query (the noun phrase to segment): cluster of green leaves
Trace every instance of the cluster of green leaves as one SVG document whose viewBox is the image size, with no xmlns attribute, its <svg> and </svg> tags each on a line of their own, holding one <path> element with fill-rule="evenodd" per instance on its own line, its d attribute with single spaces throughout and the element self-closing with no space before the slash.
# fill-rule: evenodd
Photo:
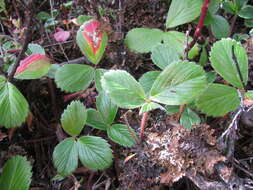
<svg viewBox="0 0 253 190">
<path fill-rule="evenodd" d="M 78 162 L 78 158 L 80 159 L 82 164 L 86 167 L 93 170 L 104 169 L 110 166 L 112 162 L 112 151 L 109 144 L 105 140 L 100 137 L 92 136 L 82 136 L 78 138 L 77 137 L 81 132 L 86 123 L 91 126 L 98 129 L 107 131 L 108 137 L 112 140 L 124 146 L 131 146 L 135 144 L 135 140 L 134 138 L 135 134 L 133 130 L 124 125 L 120 124 L 116 124 L 112 125 L 117 112 L 117 107 L 111 103 L 109 98 L 103 93 L 99 93 L 101 94 L 97 98 L 97 110 L 91 109 L 86 110 L 83 104 L 79 101 L 73 101 L 65 110 L 61 117 L 61 125 L 65 132 L 71 136 L 62 141 L 56 146 L 54 150 L 53 157 L 54 164 L 57 169 L 58 173 L 63 176 L 69 175 L 77 168 Z"/>
<path fill-rule="evenodd" d="M 246 27 L 253 27 L 253 6 L 247 4 L 249 0 L 235 0 L 231 1 L 227 1 L 223 2 L 222 7 L 223 5 L 224 10 L 229 13 L 232 14 L 236 15 L 244 19 L 244 23 Z"/>
<path fill-rule="evenodd" d="M 234 40 L 230 39 L 222 39 L 214 44 L 211 50 L 210 56 L 211 64 L 215 71 L 234 87 L 231 87 L 226 85 L 218 84 L 210 84 L 206 89 L 203 94 L 199 97 L 196 103 L 198 108 L 203 112 L 209 115 L 216 116 L 221 116 L 231 111 L 233 111 L 239 106 L 240 102 L 239 94 L 236 89 L 243 89 L 247 83 L 248 79 L 248 58 L 245 50 L 242 45 Z"/>
</svg>

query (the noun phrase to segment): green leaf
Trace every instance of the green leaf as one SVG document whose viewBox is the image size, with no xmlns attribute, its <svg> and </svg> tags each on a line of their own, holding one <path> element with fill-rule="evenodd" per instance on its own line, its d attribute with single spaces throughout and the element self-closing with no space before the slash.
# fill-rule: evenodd
<svg viewBox="0 0 253 190">
<path fill-rule="evenodd" d="M 208 11 L 212 14 L 214 14 L 219 10 L 220 4 L 220 0 L 211 0 L 213 1 L 209 1 Z"/>
<path fill-rule="evenodd" d="M 140 110 L 139 114 L 141 114 L 145 112 L 148 112 L 155 109 L 159 109 L 158 108 L 162 110 L 165 110 L 162 106 L 154 102 L 151 102 L 143 104 Z"/>
<path fill-rule="evenodd" d="M 74 172 L 78 165 L 78 148 L 77 143 L 74 138 L 70 137 L 72 138 L 67 138 L 58 144 L 55 148 L 53 154 L 53 160 L 54 166 L 57 168 L 57 172 L 63 176 L 67 176 Z"/>
<path fill-rule="evenodd" d="M 218 39 L 225 38 L 223 37 L 228 37 L 230 32 L 230 27 L 228 21 L 223 17 L 219 15 L 214 15 L 211 22 L 211 30 L 214 36 Z"/>
<path fill-rule="evenodd" d="M 238 10 L 239 11 L 237 6 L 235 2 L 229 1 L 227 2 L 223 2 L 222 6 L 225 11 L 231 14 L 237 14 Z"/>
<path fill-rule="evenodd" d="M 166 67 L 164 71 L 158 76 L 151 89 L 150 95 L 152 96 L 149 98 L 153 101 L 169 105 L 176 105 L 185 104 L 189 103 L 199 96 L 200 93 L 202 92 L 206 85 L 205 73 L 202 67 L 195 64 L 191 62 L 183 61 L 178 61 L 180 62 L 173 63 Z"/>
<path fill-rule="evenodd" d="M 202 66 L 206 65 L 206 64 L 208 61 L 208 56 L 207 52 L 206 47 L 203 46 L 202 49 L 199 60 L 199 64 Z"/>
<path fill-rule="evenodd" d="M 173 31 L 168 31 L 170 32 L 165 32 L 163 36 L 164 43 L 171 47 L 173 47 L 177 53 L 181 56 L 182 56 L 185 48 L 185 46 L 187 39 L 185 34 L 181 32 Z M 192 40 L 193 39 L 189 37 L 189 44 Z"/>
<path fill-rule="evenodd" d="M 50 68 L 46 76 L 52 79 L 56 78 L 55 77 L 56 72 L 60 67 L 60 65 L 58 64 L 51 64 Z"/>
<path fill-rule="evenodd" d="M 86 65 L 74 64 L 67 64 L 69 65 L 65 65 L 58 69 L 55 75 L 55 81 L 58 87 L 62 89 L 63 90 L 71 92 L 75 92 L 86 89 L 90 84 L 94 77 L 94 69 L 91 67 Z"/>
<path fill-rule="evenodd" d="M 112 124 L 114 120 L 118 110 L 118 107 L 112 103 L 110 99 L 107 94 L 103 91 L 101 91 L 97 97 L 96 100 L 96 105 L 97 109 L 100 113 L 100 114 L 105 122 L 110 125 L 111 124 Z"/>
<path fill-rule="evenodd" d="M 79 25 L 82 25 L 83 23 L 92 19 L 95 19 L 91 16 L 85 15 L 80 15 L 76 18 L 78 19 L 76 20 Z"/>
<path fill-rule="evenodd" d="M 184 126 L 186 128 L 191 129 L 192 127 L 192 125 L 196 125 L 200 123 L 201 121 L 201 120 L 197 114 L 190 109 L 188 108 L 186 108 L 184 112 L 183 112 L 181 117 L 180 118 L 180 124 Z"/>
<path fill-rule="evenodd" d="M 216 73 L 211 71 L 212 72 L 207 72 L 206 74 L 207 82 L 209 83 L 213 83 L 216 79 Z"/>
<path fill-rule="evenodd" d="M 26 53 L 28 55 L 36 54 L 40 54 L 45 55 L 45 51 L 43 47 L 38 44 L 29 43 L 28 46 Z"/>
<path fill-rule="evenodd" d="M 7 82 L 5 78 L 2 76 L 0 76 L 0 122 L 0 126 L 4 126 L 8 128 L 20 126 L 25 120 L 28 114 L 28 104 L 25 98 L 17 88 L 9 82 Z"/>
<path fill-rule="evenodd" d="M 86 122 L 87 116 L 87 112 L 84 105 L 79 101 L 72 101 L 70 105 L 64 110 L 64 112 L 61 117 L 61 123 L 63 128 L 65 132 L 72 136 L 78 136 L 81 132 Z"/>
<path fill-rule="evenodd" d="M 239 8 L 239 9 L 248 3 L 249 0 L 235 0 L 236 3 Z"/>
<path fill-rule="evenodd" d="M 243 86 L 236 68 L 236 64 L 232 56 L 232 46 L 234 46 L 235 55 L 238 62 L 239 66 L 242 76 L 244 84 L 246 84 L 248 79 L 248 60 L 247 55 L 245 50 L 241 45 L 241 44 L 231 39 L 222 39 L 214 44 L 211 50 L 210 58 L 212 67 L 216 70 L 215 71 L 219 73 L 223 78 L 234 86 L 239 88 L 243 88 Z"/>
<path fill-rule="evenodd" d="M 17 69 L 16 70 L 14 77 L 17 79 L 37 79 L 42 77 L 46 75 L 48 72 L 50 68 L 50 60 L 47 56 L 39 54 L 32 54 L 21 61 Z"/>
<path fill-rule="evenodd" d="M 152 51 L 151 58 L 154 64 L 158 66 L 159 68 L 163 69 L 171 63 L 180 59 L 180 56 L 176 50 L 173 46 L 170 46 L 166 44 L 160 44 L 156 46 L 155 46 L 153 50 Z"/>
<path fill-rule="evenodd" d="M 244 22 L 245 26 L 251 28 L 253 27 L 253 19 L 245 19 Z"/>
<path fill-rule="evenodd" d="M 87 110 L 87 122 L 86 120 L 87 125 L 88 125 L 97 129 L 102 130 L 106 130 L 109 126 L 103 119 L 101 115 L 97 110 L 93 109 L 91 109 L 91 108 Z"/>
<path fill-rule="evenodd" d="M 2 190 L 28 190 L 31 182 L 32 172 L 31 173 L 32 168 L 30 164 L 26 159 L 25 157 L 19 156 L 15 156 L 7 161 L 4 166 L 3 169 L 2 173 L 0 177 L 0 186 Z"/>
<path fill-rule="evenodd" d="M 253 99 L 253 90 L 250 90 L 245 93 L 245 98 L 252 99 Z"/>
<path fill-rule="evenodd" d="M 239 106 L 240 102 L 238 94 L 235 88 L 219 84 L 210 84 L 207 88 L 201 95 L 198 99 L 196 103 L 197 103 L 198 110 L 199 109 L 204 113 L 211 116 L 222 116 L 231 111 L 233 111 Z"/>
<path fill-rule="evenodd" d="M 161 42 L 163 38 L 163 31 L 162 31 L 158 29 L 140 28 L 135 28 L 131 30 L 130 30 L 127 34 L 124 42 L 127 47 L 132 50 L 139 53 L 146 53 L 150 52 L 153 48 Z"/>
<path fill-rule="evenodd" d="M 172 28 L 192 21 L 197 18 L 200 14 L 202 4 L 202 0 L 185 0 L 182 4 L 182 1 L 176 0 L 172 0 L 168 13 L 166 21 L 166 28 Z"/>
<path fill-rule="evenodd" d="M 111 99 L 113 103 L 120 107 L 125 108 L 131 109 L 139 107 L 143 104 L 145 103 L 145 95 L 144 91 L 140 85 L 130 74 L 125 71 L 121 70 L 112 70 L 107 72 L 103 75 L 103 76 L 101 80 L 102 86 Z"/>
<path fill-rule="evenodd" d="M 172 115 L 180 111 L 180 106 L 176 105 L 166 105 L 165 107 L 166 111 L 166 114 L 171 115 Z"/>
<path fill-rule="evenodd" d="M 51 15 L 49 13 L 42 11 L 40 12 L 36 15 L 36 18 L 41 21 L 45 21 L 51 18 Z"/>
<path fill-rule="evenodd" d="M 169 45 L 167 46 L 173 47 L 173 48 L 177 53 L 180 57 L 182 57 L 184 52 L 185 46 L 187 41 L 187 37 L 186 37 L 185 33 L 174 31 L 167 31 L 169 32 L 164 32 L 163 36 L 163 40 L 164 44 Z M 189 54 L 192 54 L 192 51 L 196 51 L 196 47 L 198 49 L 197 45 L 195 45 L 189 52 Z M 192 40 L 192 38 L 190 37 L 188 37 L 188 42 L 189 44 Z"/>
<path fill-rule="evenodd" d="M 245 19 L 253 19 L 253 6 L 249 5 L 247 5 L 243 7 L 238 13 L 239 16 Z"/>
<path fill-rule="evenodd" d="M 141 76 L 141 79 L 140 77 L 139 82 L 142 87 L 147 95 L 148 95 L 154 82 L 158 76 L 161 72 L 159 71 L 150 71 L 148 72 L 147 72 Z"/>
<path fill-rule="evenodd" d="M 109 144 L 105 140 L 100 137 L 90 136 L 83 136 L 78 139 L 78 147 L 79 157 L 83 165 L 88 168 L 94 170 L 104 169 L 109 167 L 111 165 L 113 154 L 112 156 L 112 151 Z"/>
<path fill-rule="evenodd" d="M 90 62 L 94 64 L 98 64 L 102 58 L 105 51 L 107 45 L 108 39 L 107 33 L 101 30 L 100 26 L 101 26 L 100 22 L 97 20 L 92 19 L 87 21 L 82 24 L 77 32 L 76 39 L 77 44 L 82 52 L 87 58 Z"/>
<path fill-rule="evenodd" d="M 95 80 L 96 90 L 99 92 L 103 91 L 101 83 L 101 78 L 103 75 L 107 70 L 103 69 L 96 69 L 95 72 Z"/>
<path fill-rule="evenodd" d="M 135 138 L 134 138 L 136 135 L 133 129 L 128 127 L 125 125 L 120 124 L 116 124 L 114 125 L 113 125 L 107 129 L 107 134 L 110 139 L 115 142 L 123 146 L 131 147 L 132 146 L 136 143 Z"/>
</svg>

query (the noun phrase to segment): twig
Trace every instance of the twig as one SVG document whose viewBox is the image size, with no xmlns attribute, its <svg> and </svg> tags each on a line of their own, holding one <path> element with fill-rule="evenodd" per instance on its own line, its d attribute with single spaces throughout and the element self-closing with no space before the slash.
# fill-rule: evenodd
<svg viewBox="0 0 253 190">
<path fill-rule="evenodd" d="M 8 81 L 11 82 L 13 80 L 14 76 L 15 73 L 19 65 L 20 61 L 22 57 L 26 51 L 28 46 L 29 40 L 31 36 L 32 29 L 32 25 L 33 11 L 30 11 L 34 9 L 32 7 L 32 3 L 33 1 L 31 0 L 29 3 L 29 8 L 27 17 L 28 17 L 27 25 L 27 29 L 25 33 L 24 43 L 23 44 L 22 49 L 19 54 L 13 67 L 11 72 L 8 77 Z"/>
<path fill-rule="evenodd" d="M 144 112 L 142 116 L 142 118 L 140 126 L 140 140 L 143 140 L 144 132 L 145 128 L 148 118 L 148 112 Z"/>
<path fill-rule="evenodd" d="M 128 128 L 128 130 L 130 134 L 133 138 L 133 140 L 134 138 L 137 143 L 139 141 L 137 137 L 133 132 L 131 129 L 132 129 L 128 121 L 126 114 L 124 114 L 124 120 Z"/>
<path fill-rule="evenodd" d="M 52 80 L 53 79 L 48 79 L 48 85 L 51 97 L 52 107 L 56 121 L 58 119 L 59 115 L 58 108 L 56 102 L 56 98 L 54 86 Z"/>
<path fill-rule="evenodd" d="M 199 21 L 197 26 L 193 37 L 193 41 L 189 44 L 185 50 L 186 54 L 187 56 L 189 51 L 193 46 L 194 46 L 201 34 L 202 29 L 204 24 L 204 22 L 206 15 L 208 9 L 209 3 L 210 0 L 205 0 L 202 6 L 200 17 Z"/>
<path fill-rule="evenodd" d="M 233 32 L 236 21 L 236 20 L 238 16 L 236 15 L 234 15 L 231 21 L 230 30 L 230 35 L 228 36 L 231 36 Z"/>
<path fill-rule="evenodd" d="M 65 62 L 60 63 L 60 65 L 71 64 L 80 64 L 86 62 L 84 63 L 90 64 L 90 63 L 86 57 L 82 57 L 75 59 Z"/>
<path fill-rule="evenodd" d="M 233 165 L 237 168 L 241 170 L 251 177 L 253 178 L 253 174 L 246 169 L 245 169 L 238 164 L 240 164 L 234 157 L 233 161 Z M 236 164 L 236 162 L 237 162 L 237 163 Z"/>
</svg>

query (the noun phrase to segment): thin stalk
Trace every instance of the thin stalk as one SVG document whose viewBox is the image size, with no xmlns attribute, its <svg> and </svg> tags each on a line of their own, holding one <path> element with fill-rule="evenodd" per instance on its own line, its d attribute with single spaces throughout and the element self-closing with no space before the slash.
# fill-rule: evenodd
<svg viewBox="0 0 253 190">
<path fill-rule="evenodd" d="M 201 34 L 202 29 L 204 25 L 205 17 L 206 19 L 206 14 L 208 9 L 209 3 L 212 0 L 205 0 L 202 6 L 200 17 L 199 21 L 197 26 L 193 37 L 193 40 L 187 47 L 185 51 L 187 55 L 189 51 L 193 46 L 194 46 Z"/>
<path fill-rule="evenodd" d="M 145 128 L 148 118 L 149 115 L 147 114 L 150 112 L 144 112 L 142 116 L 142 118 L 140 126 L 140 140 L 142 141 L 144 136 L 144 132 Z"/>
</svg>

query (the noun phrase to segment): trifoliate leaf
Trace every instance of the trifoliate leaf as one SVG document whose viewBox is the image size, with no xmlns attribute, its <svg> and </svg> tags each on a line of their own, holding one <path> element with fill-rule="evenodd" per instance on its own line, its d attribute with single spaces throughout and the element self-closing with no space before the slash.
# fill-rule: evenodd
<svg viewBox="0 0 253 190">
<path fill-rule="evenodd" d="M 236 58 L 239 65 L 239 68 L 241 72 L 243 80 L 243 83 L 246 84 L 248 79 L 248 60 L 247 55 L 245 49 L 241 46 L 242 45 L 234 40 L 227 38 L 229 39 L 223 39 L 219 41 L 214 44 L 211 50 L 210 58 L 212 67 L 216 70 L 215 71 L 219 73 L 223 78 L 234 86 L 238 88 L 243 88 L 243 85 L 240 79 L 239 73 L 238 73 L 236 65 L 236 61 L 233 58 L 232 50 L 232 46 L 234 46 L 234 53 Z"/>
<path fill-rule="evenodd" d="M 65 91 L 74 92 L 82 90 L 84 90 L 89 86 L 91 82 L 94 78 L 94 69 L 91 67 L 86 65 L 76 64 L 67 64 L 69 65 L 65 65 L 58 69 L 55 75 L 55 81 L 58 87 Z"/>
<path fill-rule="evenodd" d="M 1 173 L 0 180 L 0 185 L 1 189 L 6 190 L 28 190 L 31 182 L 32 172 L 31 173 L 32 168 L 30 164 L 26 159 L 25 157 L 19 156 L 15 156 L 6 162 L 3 168 L 2 175 Z"/>
<path fill-rule="evenodd" d="M 198 99 L 196 103 L 197 103 L 198 110 L 199 109 L 204 113 L 211 116 L 222 116 L 231 111 L 233 111 L 239 106 L 240 102 L 238 94 L 235 88 L 219 84 L 210 84 L 207 88 L 201 95 Z"/>
<path fill-rule="evenodd" d="M 112 156 L 112 151 L 109 144 L 105 140 L 100 137 L 90 136 L 83 136 L 78 139 L 78 147 L 79 157 L 81 161 L 82 164 L 86 167 L 93 170 L 96 170 L 108 168 L 111 164 L 113 155 Z"/>
<path fill-rule="evenodd" d="M 125 125 L 120 124 L 116 124 L 111 126 L 107 129 L 107 134 L 110 139 L 119 144 L 123 146 L 131 147 L 132 146 L 136 143 L 135 138 L 136 135 L 133 129 L 128 127 Z"/>
<path fill-rule="evenodd" d="M 61 123 L 63 128 L 65 132 L 72 136 L 78 136 L 81 132 L 86 122 L 87 116 L 87 112 L 83 104 L 79 101 L 72 101 L 70 105 L 64 110 L 64 112 L 61 117 Z"/>
<path fill-rule="evenodd" d="M 103 76 L 101 80 L 102 86 L 105 91 L 109 96 L 114 104 L 115 104 L 120 107 L 125 108 L 131 109 L 139 107 L 143 104 L 145 103 L 145 95 L 144 91 L 140 85 L 130 74 L 125 71 L 121 70 L 112 70 L 107 72 L 103 75 Z"/>
<path fill-rule="evenodd" d="M 74 172 L 78 165 L 78 150 L 77 143 L 74 138 L 70 137 L 72 138 L 68 138 L 59 143 L 55 148 L 53 154 L 53 161 L 54 165 L 57 169 L 57 172 L 63 176 L 67 176 Z"/>
<path fill-rule="evenodd" d="M 25 98 L 17 88 L 9 82 L 7 82 L 5 78 L 2 76 L 0 76 L 0 122 L 0 126 L 4 126 L 8 128 L 20 126 L 25 120 L 28 114 L 28 104 Z"/>
<path fill-rule="evenodd" d="M 206 85 L 205 73 L 202 67 L 195 64 L 195 63 L 184 61 L 178 61 L 180 62 L 173 63 L 166 67 L 162 73 L 158 76 L 151 89 L 150 95 L 150 99 L 153 101 L 169 105 L 177 105 L 190 103 L 192 101 L 202 92 Z"/>
</svg>

